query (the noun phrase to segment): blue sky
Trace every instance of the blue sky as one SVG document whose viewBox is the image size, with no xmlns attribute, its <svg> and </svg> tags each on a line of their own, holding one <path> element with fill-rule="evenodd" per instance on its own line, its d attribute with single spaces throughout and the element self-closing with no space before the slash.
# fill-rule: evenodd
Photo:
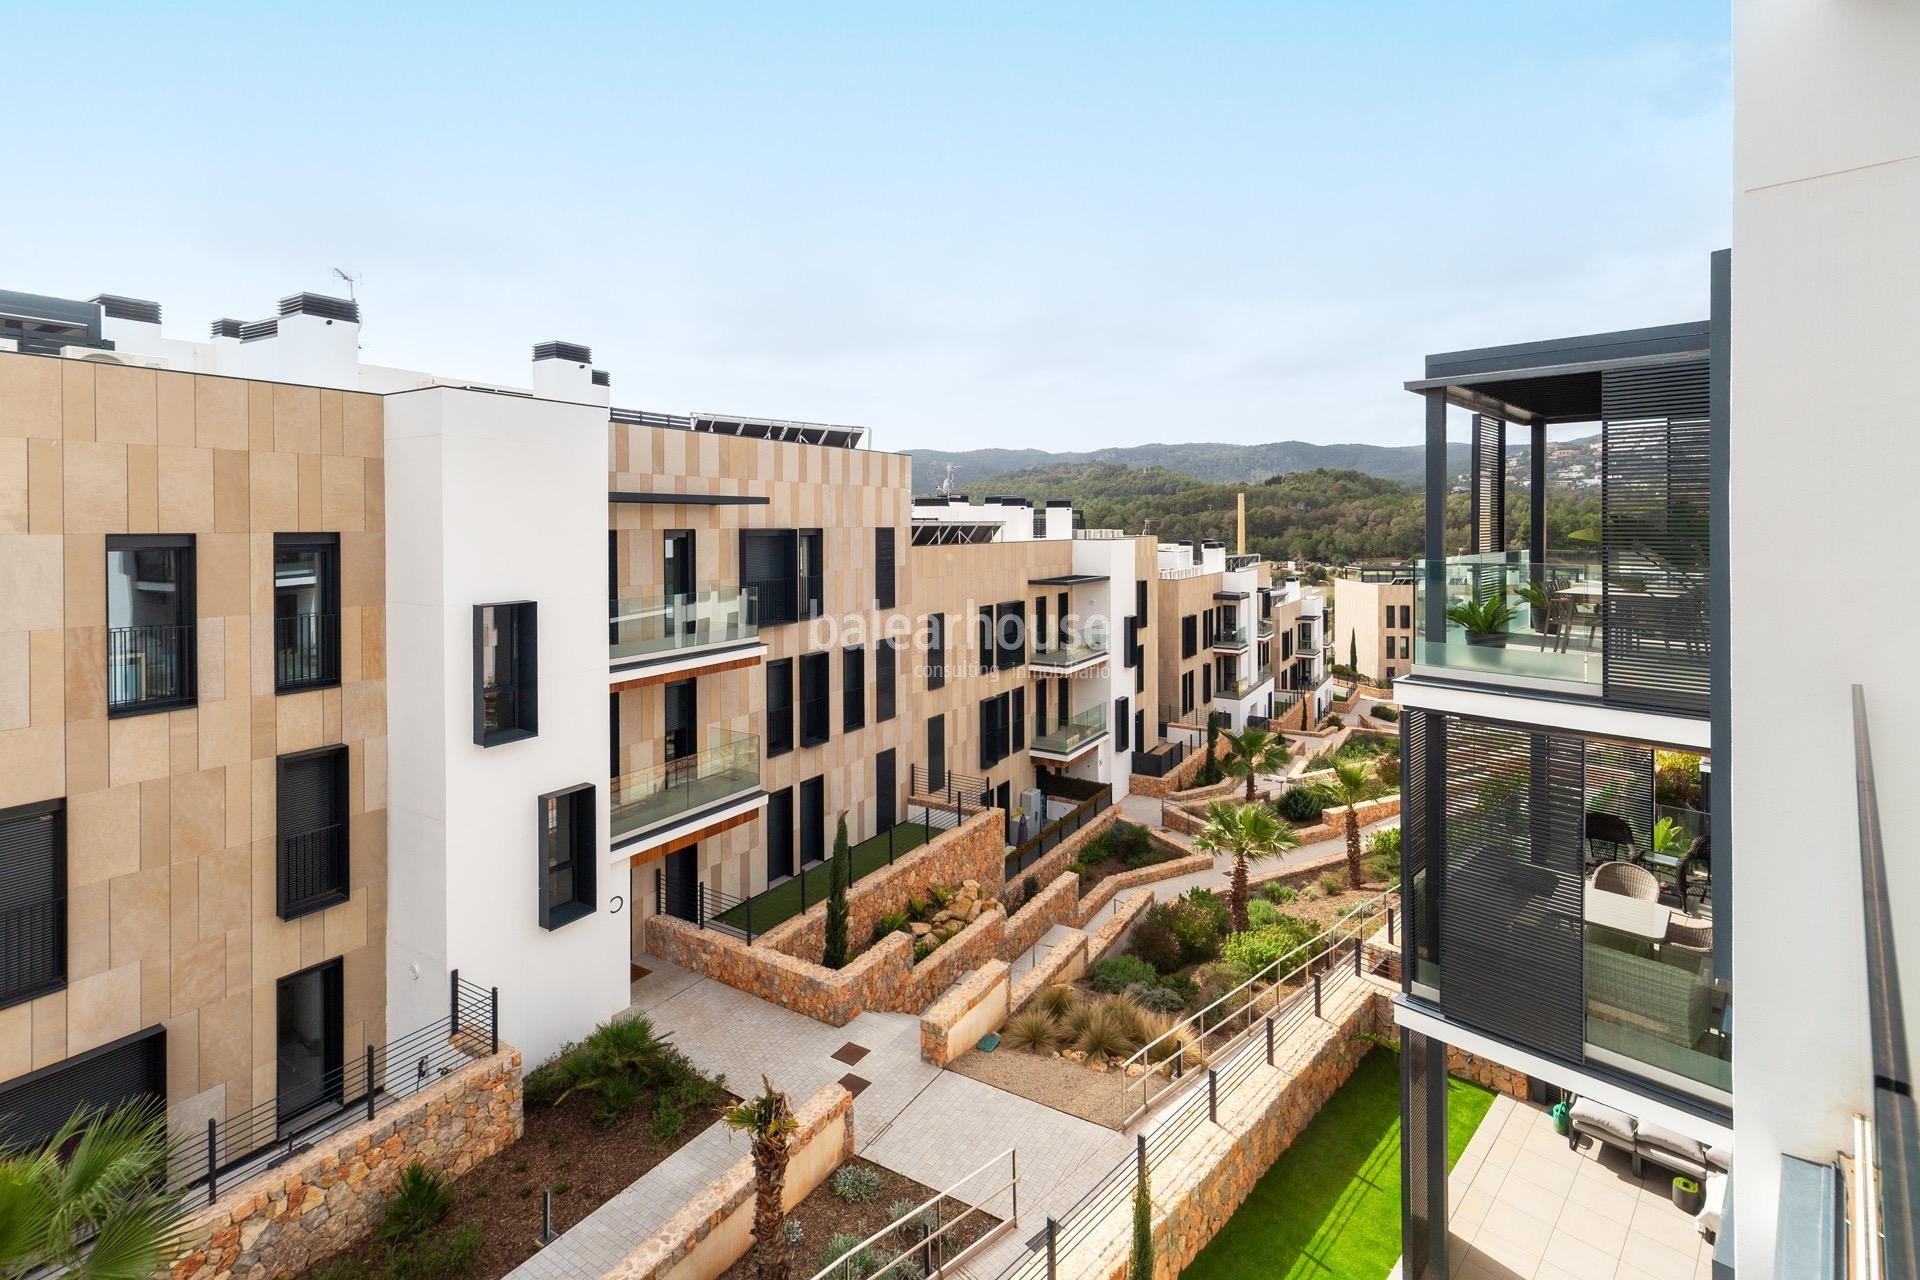
<svg viewBox="0 0 1920 1280">
<path fill-rule="evenodd" d="M 0 286 L 83 297 L 102 290 L 161 300 L 172 332 L 199 337 L 213 316 L 266 316 L 282 293 L 338 290 L 333 265 L 360 273 L 368 361 L 524 384 L 530 344 L 552 336 L 590 343 L 620 405 L 866 423 L 880 448 L 1018 446 L 1064 449 L 1185 440 L 1415 441 L 1420 410 L 1399 388 L 1426 351 L 1704 316 L 1708 252 L 1729 240 L 1730 90 L 1726 4 L 1532 2 L 1467 4 L 641 4 L 601 9 L 526 6 L 33 6 L 8 12 L 5 61 L 15 124 L 0 139 L 0 169 L 15 182 L 12 231 L 0 245 Z"/>
</svg>

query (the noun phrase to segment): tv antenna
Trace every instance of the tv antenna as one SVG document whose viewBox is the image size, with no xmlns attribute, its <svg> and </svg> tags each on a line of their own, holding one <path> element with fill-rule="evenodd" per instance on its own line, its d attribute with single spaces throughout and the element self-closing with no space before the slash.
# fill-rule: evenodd
<svg viewBox="0 0 1920 1280">
<path fill-rule="evenodd" d="M 331 274 L 348 285 L 350 300 L 357 301 L 356 286 L 362 278 L 361 274 L 351 273 L 339 267 L 334 267 Z"/>
</svg>

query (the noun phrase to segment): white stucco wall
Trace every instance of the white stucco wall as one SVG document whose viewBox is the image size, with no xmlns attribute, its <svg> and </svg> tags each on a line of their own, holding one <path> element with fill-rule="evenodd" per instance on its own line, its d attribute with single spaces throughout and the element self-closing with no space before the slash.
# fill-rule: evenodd
<svg viewBox="0 0 1920 1280">
<path fill-rule="evenodd" d="M 1911 780 L 1920 774 L 1920 698 L 1912 674 L 1911 640 L 1920 612 L 1902 582 L 1917 527 L 1912 494 L 1919 456 L 1913 391 L 1920 339 L 1920 5 L 1748 0 L 1734 7 L 1735 99 L 1731 416 L 1732 780 L 1736 1015 L 1735 1076 L 1737 1271 L 1743 1280 L 1772 1278 L 1780 1151 L 1823 1162 L 1850 1146 L 1848 1115 L 1871 1107 L 1849 686 L 1865 685 L 1906 993 L 1908 1028 L 1920 1026 L 1920 797 Z M 1812 591 L 1826 647 L 1781 680 L 1781 641 L 1791 630 L 1793 583 Z"/>
<path fill-rule="evenodd" d="M 386 400 L 390 723 L 389 1023 L 394 1032 L 407 1032 L 445 1011 L 449 967 L 483 986 L 500 986 L 501 1034 L 536 1063 L 628 1004 L 627 922 L 610 907 L 629 890 L 625 869 L 607 864 L 607 762 L 605 528 L 606 412 L 596 407 L 451 388 L 430 388 Z M 517 599 L 538 602 L 539 733 L 533 738 L 482 749 L 472 742 L 472 608 Z M 595 784 L 599 868 L 596 912 L 549 933 L 538 925 L 538 796 L 585 782 Z"/>
</svg>

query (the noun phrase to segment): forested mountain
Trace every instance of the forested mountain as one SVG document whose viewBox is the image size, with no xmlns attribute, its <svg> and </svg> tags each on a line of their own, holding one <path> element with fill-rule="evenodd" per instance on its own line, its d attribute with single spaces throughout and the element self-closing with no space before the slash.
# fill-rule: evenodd
<svg viewBox="0 0 1920 1280">
<path fill-rule="evenodd" d="M 951 487 L 961 491 L 1004 475 L 1044 468 L 1090 464 L 1119 464 L 1143 470 L 1166 468 L 1208 483 L 1249 483 L 1285 473 L 1325 469 L 1350 470 L 1408 485 L 1419 485 L 1424 473 L 1424 447 L 1357 444 L 1313 444 L 1296 440 L 1254 445 L 1218 443 L 1153 444 L 1082 452 L 1052 453 L 1036 449 L 985 449 L 966 451 L 913 450 L 915 485 L 928 492 L 948 477 L 947 467 L 952 464 Z M 1460 443 L 1450 445 L 1449 467 L 1455 475 L 1464 475 L 1469 459 L 1469 445 Z"/>
</svg>

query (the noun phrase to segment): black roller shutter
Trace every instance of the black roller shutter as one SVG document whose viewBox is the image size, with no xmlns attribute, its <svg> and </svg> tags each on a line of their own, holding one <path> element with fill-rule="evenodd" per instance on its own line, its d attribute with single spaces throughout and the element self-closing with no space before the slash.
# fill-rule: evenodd
<svg viewBox="0 0 1920 1280">
<path fill-rule="evenodd" d="M 346 812 L 346 747 L 337 746 L 280 758 L 277 783 L 278 859 L 278 915 L 288 920 L 348 898 L 349 833 Z"/>
<path fill-rule="evenodd" d="M 166 1092 L 165 1027 L 156 1025 L 133 1035 L 89 1051 L 0 1085 L 0 1144 L 33 1144 L 56 1132 L 77 1107 L 107 1108 L 146 1098 L 165 1100 Z"/>
<path fill-rule="evenodd" d="M 66 980 L 66 874 L 64 808 L 60 800 L 23 806 L 0 813 L 0 1007 L 60 988 Z"/>
<path fill-rule="evenodd" d="M 876 595 L 876 607 L 880 609 L 892 609 L 896 607 L 895 566 L 895 543 L 896 531 L 889 527 L 875 529 Z"/>
</svg>

